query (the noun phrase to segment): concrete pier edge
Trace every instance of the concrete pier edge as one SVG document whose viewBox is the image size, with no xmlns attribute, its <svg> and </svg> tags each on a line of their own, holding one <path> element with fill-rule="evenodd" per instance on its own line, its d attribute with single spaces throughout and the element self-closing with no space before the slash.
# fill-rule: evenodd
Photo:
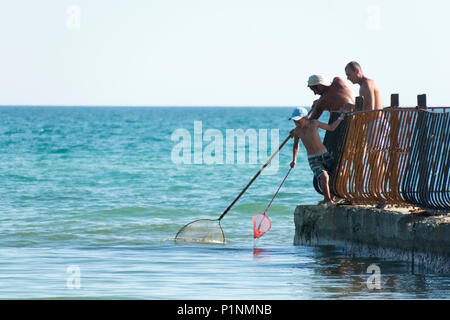
<svg viewBox="0 0 450 320">
<path fill-rule="evenodd" d="M 439 273 L 450 273 L 450 215 L 446 213 L 435 215 L 424 213 L 410 213 L 410 208 L 399 208 L 379 209 L 369 206 L 332 206 L 328 207 L 321 205 L 300 205 L 295 208 L 294 216 L 295 230 L 294 245 L 305 245 L 309 246 L 322 245 L 333 245 L 342 249 L 351 255 L 392 259 L 410 262 L 412 271 Z"/>
</svg>

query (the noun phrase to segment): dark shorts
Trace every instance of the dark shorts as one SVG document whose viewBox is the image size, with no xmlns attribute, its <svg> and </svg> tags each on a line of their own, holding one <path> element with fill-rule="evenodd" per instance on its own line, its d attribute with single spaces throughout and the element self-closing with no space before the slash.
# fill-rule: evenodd
<svg viewBox="0 0 450 320">
<path fill-rule="evenodd" d="M 328 172 L 333 165 L 334 164 L 334 160 L 330 153 L 327 151 L 324 152 L 319 154 L 314 155 L 310 155 L 308 156 L 308 160 L 310 167 L 313 172 L 315 177 L 318 179 L 324 172 Z"/>
</svg>

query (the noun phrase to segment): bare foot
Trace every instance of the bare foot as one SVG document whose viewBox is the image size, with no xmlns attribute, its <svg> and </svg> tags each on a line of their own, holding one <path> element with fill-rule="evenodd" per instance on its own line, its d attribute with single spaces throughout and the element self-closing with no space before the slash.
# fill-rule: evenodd
<svg viewBox="0 0 450 320">
<path fill-rule="evenodd" d="M 335 202 L 335 205 L 351 205 L 351 201 L 345 199 L 339 198 L 339 200 L 333 202 Z"/>
<path fill-rule="evenodd" d="M 335 206 L 335 202 L 331 200 L 323 200 L 325 201 L 321 204 L 326 207 Z"/>
<path fill-rule="evenodd" d="M 375 207 L 379 209 L 383 209 L 382 210 L 386 208 L 389 204 L 387 203 L 378 203 Z"/>
<path fill-rule="evenodd" d="M 320 201 L 316 204 L 319 205 L 321 205 L 326 204 L 331 202 L 333 205 L 336 204 L 334 200 L 328 199 L 324 199 Z"/>
</svg>

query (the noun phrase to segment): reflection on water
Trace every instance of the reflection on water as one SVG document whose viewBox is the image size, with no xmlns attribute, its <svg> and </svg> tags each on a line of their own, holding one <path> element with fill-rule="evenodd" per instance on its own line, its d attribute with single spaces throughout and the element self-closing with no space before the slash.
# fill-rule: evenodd
<svg viewBox="0 0 450 320">
<path fill-rule="evenodd" d="M 357 258 L 346 256 L 332 247 L 269 246 L 215 246 L 167 241 L 157 246 L 111 247 L 89 247 L 73 249 L 0 248 L 0 298 L 54 298 L 147 299 L 347 299 L 449 299 L 450 275 L 412 274 L 405 263 L 371 258 Z M 78 291 L 67 289 L 67 269 L 70 265 L 80 269 L 81 287 Z M 372 274 L 367 272 L 369 265 L 377 264 L 380 269 L 380 289 L 372 290 L 366 285 Z"/>
<path fill-rule="evenodd" d="M 254 247 L 253 250 L 253 260 L 256 261 L 266 261 L 270 260 L 270 256 L 271 250 Z"/>
<path fill-rule="evenodd" d="M 320 283 L 312 288 L 318 293 L 327 293 L 328 298 L 341 298 L 345 299 L 362 298 L 389 298 L 400 299 L 413 297 L 418 299 L 441 298 L 448 298 L 450 279 L 448 275 L 424 274 L 416 274 L 412 273 L 409 263 L 405 262 L 384 260 L 385 259 L 367 257 L 363 258 L 345 256 L 333 246 L 320 246 L 315 252 L 315 257 L 317 264 L 314 268 L 314 273 L 321 277 L 326 277 L 327 281 Z M 377 266 L 380 274 L 376 274 L 368 268 L 373 265 Z M 378 288 L 372 288 L 375 286 L 370 286 L 374 280 L 378 280 L 379 284 Z"/>
</svg>

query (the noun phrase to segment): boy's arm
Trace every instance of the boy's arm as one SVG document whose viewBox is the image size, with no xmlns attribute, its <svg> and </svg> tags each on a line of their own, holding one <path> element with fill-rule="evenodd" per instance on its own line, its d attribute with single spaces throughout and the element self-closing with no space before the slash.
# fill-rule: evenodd
<svg viewBox="0 0 450 320">
<path fill-rule="evenodd" d="M 316 120 L 316 123 L 319 128 L 329 131 L 334 131 L 343 119 L 344 119 L 345 115 L 344 113 L 341 113 L 340 117 L 337 120 L 330 124 L 327 124 Z"/>
<path fill-rule="evenodd" d="M 291 168 L 295 168 L 294 167 L 296 163 L 298 153 L 299 149 L 299 138 L 296 134 L 294 137 L 293 150 L 293 160 L 290 165 Z"/>
</svg>

